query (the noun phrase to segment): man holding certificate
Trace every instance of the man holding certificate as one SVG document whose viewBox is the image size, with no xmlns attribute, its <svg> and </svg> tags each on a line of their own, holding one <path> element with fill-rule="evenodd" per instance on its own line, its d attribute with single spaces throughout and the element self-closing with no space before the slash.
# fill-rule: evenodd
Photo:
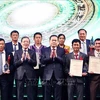
<svg viewBox="0 0 100 100">
<path fill-rule="evenodd" d="M 84 83 L 83 85 L 84 81 L 83 76 L 86 76 L 87 74 L 87 60 L 88 62 L 86 54 L 83 53 L 79 51 L 81 46 L 81 43 L 79 39 L 74 39 L 72 42 L 72 44 L 73 52 L 70 53 L 65 56 L 65 64 L 66 62 L 65 69 L 65 73 L 68 74 L 67 80 L 68 86 L 68 100 L 74 100 L 73 95 L 74 97 L 74 92 L 76 91 L 77 96 L 77 100 L 83 100 L 83 93 Z"/>
<path fill-rule="evenodd" d="M 89 66 L 90 80 L 90 100 L 96 100 L 96 94 L 98 87 L 99 89 L 100 90 L 99 86 L 100 88 L 100 38 L 97 38 L 95 41 L 95 50 L 90 52 L 89 53 Z"/>
</svg>

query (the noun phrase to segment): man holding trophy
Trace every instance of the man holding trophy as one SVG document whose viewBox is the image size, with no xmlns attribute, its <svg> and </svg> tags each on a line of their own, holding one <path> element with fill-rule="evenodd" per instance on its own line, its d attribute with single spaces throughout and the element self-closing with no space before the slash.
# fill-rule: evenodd
<svg viewBox="0 0 100 100">
<path fill-rule="evenodd" d="M 5 40 L 2 38 L 0 38 L 0 86 L 1 96 L 1 100 L 8 100 L 8 91 L 9 93 L 8 88 L 9 84 L 8 77 L 12 69 L 13 68 L 9 65 L 12 65 L 13 61 L 12 59 L 13 55 L 4 51 L 6 50 L 4 49 L 5 47 Z"/>
</svg>

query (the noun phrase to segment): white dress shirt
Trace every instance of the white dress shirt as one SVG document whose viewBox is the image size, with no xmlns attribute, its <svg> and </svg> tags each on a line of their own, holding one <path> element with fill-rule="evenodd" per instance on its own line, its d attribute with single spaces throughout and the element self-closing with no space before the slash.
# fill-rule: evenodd
<svg viewBox="0 0 100 100">
<path fill-rule="evenodd" d="M 95 57 L 96 57 L 100 58 L 100 52 L 99 52 L 95 50 L 94 53 Z"/>
<path fill-rule="evenodd" d="M 19 48 L 18 45 L 18 41 L 16 44 L 16 50 L 20 49 Z M 14 45 L 15 45 L 12 41 L 13 51 L 14 49 Z"/>
<path fill-rule="evenodd" d="M 79 51 L 76 55 L 74 52 L 74 58 L 77 59 L 79 59 L 80 52 Z M 76 57 L 77 55 L 77 58 Z"/>
<path fill-rule="evenodd" d="M 83 53 L 87 54 L 87 50 L 86 39 L 83 43 L 83 41 L 81 41 L 81 47 L 80 51 Z"/>
<path fill-rule="evenodd" d="M 4 66 L 6 62 L 6 54 L 4 50 L 2 53 L 2 72 L 4 72 Z"/>
</svg>

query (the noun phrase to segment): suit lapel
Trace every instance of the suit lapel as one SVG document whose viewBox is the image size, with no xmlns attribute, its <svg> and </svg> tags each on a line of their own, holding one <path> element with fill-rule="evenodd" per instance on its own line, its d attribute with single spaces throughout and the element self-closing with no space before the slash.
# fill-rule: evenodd
<svg viewBox="0 0 100 100">
<path fill-rule="evenodd" d="M 20 50 L 19 55 L 22 56 L 23 50 Z"/>
<path fill-rule="evenodd" d="M 51 47 L 49 47 L 47 52 L 48 52 L 49 57 L 51 52 Z"/>
<path fill-rule="evenodd" d="M 70 56 L 73 60 L 75 58 L 73 53 L 74 52 L 70 53 Z"/>
<path fill-rule="evenodd" d="M 12 42 L 10 42 L 10 46 L 8 46 L 12 49 L 10 50 L 13 51 L 13 46 Z"/>
<path fill-rule="evenodd" d="M 80 51 L 79 56 L 79 60 L 80 58 L 83 59 L 83 55 Z"/>
<path fill-rule="evenodd" d="M 87 48 L 87 52 L 88 54 L 89 50 L 90 41 L 86 39 L 86 44 Z"/>
<path fill-rule="evenodd" d="M 28 51 L 28 52 L 31 57 L 31 52 L 29 48 Z"/>
<path fill-rule="evenodd" d="M 21 49 L 22 48 L 20 43 L 18 41 L 18 48 Z"/>
<path fill-rule="evenodd" d="M 59 49 L 59 48 L 58 46 L 56 52 L 58 56 L 60 52 Z"/>
<path fill-rule="evenodd" d="M 6 51 L 5 54 L 6 59 L 5 57 L 6 61 L 7 61 L 7 60 L 8 55 Z"/>
</svg>

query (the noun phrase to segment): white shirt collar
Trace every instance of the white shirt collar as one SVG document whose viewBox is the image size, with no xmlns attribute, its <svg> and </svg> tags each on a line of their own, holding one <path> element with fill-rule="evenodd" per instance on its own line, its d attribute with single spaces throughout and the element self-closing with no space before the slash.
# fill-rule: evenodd
<svg viewBox="0 0 100 100">
<path fill-rule="evenodd" d="M 77 54 L 79 57 L 80 52 L 78 52 Z M 74 53 L 73 51 L 74 55 L 77 55 Z"/>
<path fill-rule="evenodd" d="M 98 57 L 98 54 L 100 54 L 100 52 L 99 52 L 95 50 L 94 53 L 95 57 Z"/>
<path fill-rule="evenodd" d="M 52 51 L 53 49 L 57 50 L 57 47 L 53 48 L 52 46 L 51 49 Z"/>
<path fill-rule="evenodd" d="M 28 51 L 28 47 L 27 49 L 22 48 L 23 52 L 24 50 Z"/>
<path fill-rule="evenodd" d="M 12 41 L 12 45 L 16 45 L 13 43 Z M 18 41 L 16 44 L 17 47 L 18 43 Z"/>
<path fill-rule="evenodd" d="M 3 55 L 5 52 L 5 50 L 3 50 L 2 53 Z"/>
<path fill-rule="evenodd" d="M 81 43 L 85 43 L 86 45 L 86 39 L 85 41 L 81 41 Z"/>
</svg>

